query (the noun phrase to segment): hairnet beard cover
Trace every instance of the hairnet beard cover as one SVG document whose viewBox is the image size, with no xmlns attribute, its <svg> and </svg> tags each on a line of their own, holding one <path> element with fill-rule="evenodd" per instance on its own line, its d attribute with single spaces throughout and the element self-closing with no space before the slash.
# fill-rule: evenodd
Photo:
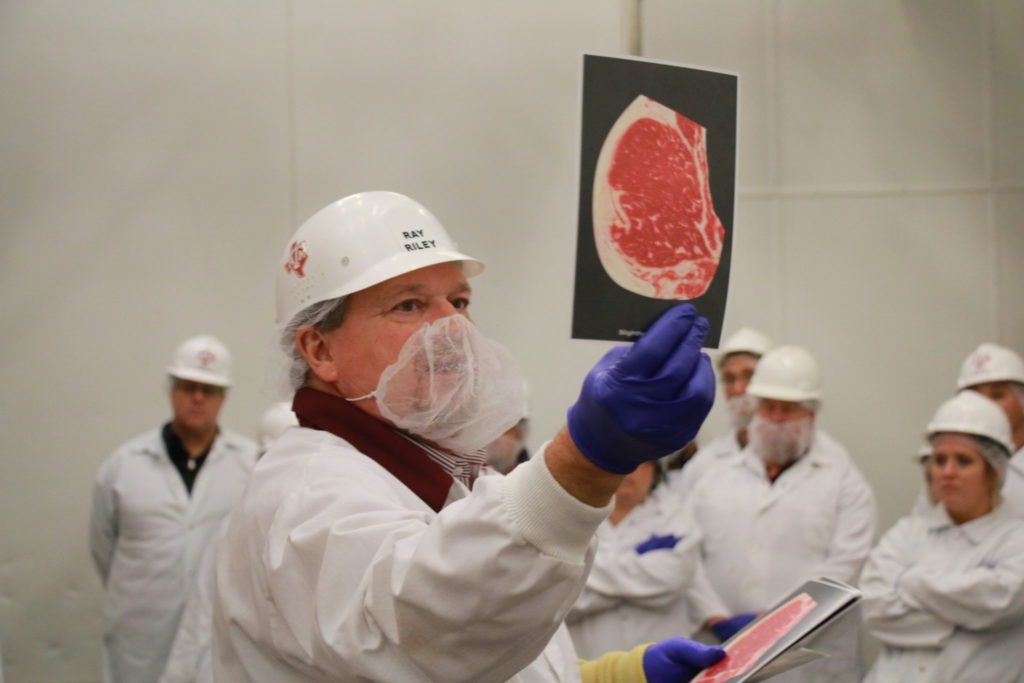
<svg viewBox="0 0 1024 683">
<path fill-rule="evenodd" d="M 727 399 L 726 404 L 727 409 L 731 426 L 737 430 L 747 429 L 756 411 L 757 403 L 756 397 L 746 394 L 742 394 Z"/>
<path fill-rule="evenodd" d="M 809 417 L 783 422 L 771 422 L 756 414 L 750 422 L 748 433 L 750 445 L 754 452 L 765 461 L 780 465 L 784 465 L 801 457 L 809 450 L 813 437 L 813 419 Z"/>
<path fill-rule="evenodd" d="M 374 396 L 382 416 L 396 426 L 457 453 L 468 453 L 481 449 L 519 421 L 525 414 L 526 384 L 510 352 L 498 343 L 483 336 L 469 319 L 462 315 L 456 314 L 422 326 L 404 344 L 396 361 L 382 372 L 376 390 L 365 397 Z"/>
</svg>

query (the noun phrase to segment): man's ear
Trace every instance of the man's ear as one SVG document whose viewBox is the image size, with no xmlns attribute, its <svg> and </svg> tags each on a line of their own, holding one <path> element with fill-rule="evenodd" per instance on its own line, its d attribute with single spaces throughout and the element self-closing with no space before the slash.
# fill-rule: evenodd
<svg viewBox="0 0 1024 683">
<path fill-rule="evenodd" d="M 333 359 L 328 342 L 324 334 L 311 326 L 303 326 L 296 331 L 295 342 L 298 351 L 306 361 L 311 371 L 322 381 L 331 384 L 337 383 L 338 377 L 338 372 Z"/>
</svg>

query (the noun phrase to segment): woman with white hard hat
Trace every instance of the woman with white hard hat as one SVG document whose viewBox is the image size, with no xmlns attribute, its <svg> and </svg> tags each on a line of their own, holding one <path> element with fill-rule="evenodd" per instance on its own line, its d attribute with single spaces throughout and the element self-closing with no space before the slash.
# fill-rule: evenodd
<svg viewBox="0 0 1024 683">
<path fill-rule="evenodd" d="M 689 616 L 690 608 L 686 598 L 686 588 L 693 580 L 699 565 L 699 534 L 695 524 L 678 505 L 667 499 L 653 496 L 652 491 L 662 484 L 658 463 L 647 462 L 625 477 L 616 493 L 613 511 L 597 530 L 598 548 L 594 564 L 583 591 L 570 612 L 567 621 L 578 655 L 584 658 L 595 658 L 610 651 L 631 649 L 637 645 L 679 635 L 687 636 L 695 633 L 697 625 Z"/>
<path fill-rule="evenodd" d="M 632 347 L 613 348 L 588 376 L 564 428 L 533 457 L 503 477 L 478 477 L 485 456 L 483 448 L 524 415 L 524 386 L 507 351 L 481 335 L 468 316 L 471 292 L 467 278 L 481 272 L 483 264 L 458 250 L 437 219 L 413 199 L 391 192 L 366 192 L 337 200 L 304 223 L 289 242 L 277 273 L 278 318 L 299 427 L 288 429 L 261 459 L 223 540 L 218 562 L 214 619 L 214 671 L 219 681 L 578 681 L 603 672 L 607 681 L 684 681 L 722 656 L 722 650 L 675 638 L 580 666 L 563 621 L 582 586 L 595 552 L 594 532 L 609 512 L 612 495 L 624 475 L 692 440 L 713 400 L 714 374 L 700 347 L 707 325 L 689 305 L 670 308 Z M 629 674 L 607 676 L 606 665 Z"/>
<path fill-rule="evenodd" d="M 924 515 L 906 516 L 887 532 L 869 556 L 859 584 L 864 595 L 863 614 L 868 629 L 882 644 L 881 652 L 865 680 L 874 683 L 909 682 L 982 681 L 986 683 L 1017 683 L 1024 678 L 1024 521 L 1012 517 L 1001 501 L 1000 490 L 1011 446 L 1009 426 L 1004 413 L 993 401 L 968 390 L 941 404 L 926 431 L 932 447 L 927 464 L 939 502 Z"/>
</svg>

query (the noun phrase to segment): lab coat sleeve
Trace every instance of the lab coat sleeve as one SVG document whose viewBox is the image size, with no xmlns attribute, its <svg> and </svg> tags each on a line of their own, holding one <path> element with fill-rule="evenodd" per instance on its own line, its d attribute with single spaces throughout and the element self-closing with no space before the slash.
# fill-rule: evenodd
<svg viewBox="0 0 1024 683">
<path fill-rule="evenodd" d="M 836 520 L 827 557 L 807 574 L 812 578 L 827 577 L 853 584 L 857 581 L 865 560 L 875 541 L 876 525 L 876 515 L 874 497 L 869 486 L 857 470 L 850 466 L 845 472 L 841 482 L 839 496 L 836 502 Z"/>
<path fill-rule="evenodd" d="M 109 460 L 101 466 L 94 484 L 90 525 L 89 542 L 92 558 L 102 583 L 106 585 L 111 560 L 116 546 L 118 533 L 116 497 L 114 487 L 117 461 Z"/>
<path fill-rule="evenodd" d="M 472 494 L 448 506 L 436 515 L 409 509 L 389 495 L 381 483 L 361 482 L 356 486 L 313 479 L 289 495 L 271 524 L 267 549 L 268 591 L 280 614 L 271 627 L 276 648 L 303 660 L 315 671 L 329 671 L 340 680 L 419 680 L 472 681 L 508 679 L 533 661 L 547 644 L 577 598 L 593 555 L 593 534 L 610 509 L 589 507 L 566 493 L 548 471 L 542 453 L 504 477 L 479 478 Z"/>
<path fill-rule="evenodd" d="M 991 556 L 977 566 L 965 571 L 950 571 L 948 567 L 924 566 L 912 567 L 905 572 L 900 582 L 902 590 L 925 609 L 946 621 L 964 629 L 977 630 L 1001 627 L 1024 619 L 1024 529 L 1018 528 L 1018 533 L 1010 534 Z"/>
<path fill-rule="evenodd" d="M 645 607 L 664 607 L 678 600 L 696 572 L 699 536 L 692 526 L 685 532 L 677 528 L 671 531 L 683 537 L 672 549 L 659 549 L 640 554 L 636 553 L 634 548 L 624 549 L 599 545 L 593 566 L 587 580 L 584 592 L 574 611 L 578 615 L 606 608 L 617 599 Z"/>
<path fill-rule="evenodd" d="M 869 556 L 861 576 L 860 587 L 863 594 L 862 613 L 867 629 L 884 644 L 895 647 L 935 647 L 943 644 L 954 634 L 955 625 L 922 608 L 905 590 L 902 579 L 919 552 L 917 538 L 922 526 L 914 523 L 914 518 L 904 518 L 885 535 Z"/>
</svg>

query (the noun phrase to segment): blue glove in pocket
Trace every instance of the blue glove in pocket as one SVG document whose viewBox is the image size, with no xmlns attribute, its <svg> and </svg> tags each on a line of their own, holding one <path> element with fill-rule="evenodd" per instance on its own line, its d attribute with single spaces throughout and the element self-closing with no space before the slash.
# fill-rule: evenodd
<svg viewBox="0 0 1024 683">
<path fill-rule="evenodd" d="M 653 534 L 650 538 L 637 545 L 635 549 L 637 554 L 641 555 L 654 550 L 665 549 L 673 549 L 683 537 L 668 535 L 661 536 Z"/>
</svg>

